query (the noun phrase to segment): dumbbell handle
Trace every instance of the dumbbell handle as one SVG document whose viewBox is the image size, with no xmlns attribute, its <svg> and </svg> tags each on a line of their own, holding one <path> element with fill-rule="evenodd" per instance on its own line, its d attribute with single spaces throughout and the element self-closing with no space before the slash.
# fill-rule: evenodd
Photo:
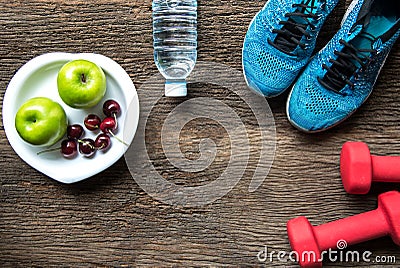
<svg viewBox="0 0 400 268">
<path fill-rule="evenodd" d="M 382 210 L 379 207 L 378 209 L 353 216 L 328 223 L 317 226 L 314 227 L 314 234 L 318 242 L 319 247 L 321 251 L 327 250 L 331 248 L 336 248 L 338 241 L 345 240 L 349 246 L 350 245 L 359 243 L 385 236 L 390 234 L 390 227 Z"/>
<path fill-rule="evenodd" d="M 380 182 L 400 182 L 400 157 L 398 156 L 379 156 L 371 155 L 372 169 L 372 175 L 373 181 Z"/>
</svg>

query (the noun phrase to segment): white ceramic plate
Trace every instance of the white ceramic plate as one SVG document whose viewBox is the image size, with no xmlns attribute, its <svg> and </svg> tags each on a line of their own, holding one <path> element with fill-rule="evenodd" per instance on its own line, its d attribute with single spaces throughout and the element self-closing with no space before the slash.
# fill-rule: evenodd
<svg viewBox="0 0 400 268">
<path fill-rule="evenodd" d="M 34 58 L 21 67 L 11 80 L 4 95 L 2 116 L 5 131 L 10 144 L 18 155 L 31 166 L 46 175 L 58 181 L 65 183 L 73 183 L 92 176 L 106 169 L 120 159 L 129 147 L 119 142 L 115 138 L 111 138 L 111 146 L 107 152 L 97 151 L 93 158 L 89 158 L 79 155 L 73 159 L 67 159 L 62 156 L 59 150 L 39 155 L 36 153 L 47 148 L 30 145 L 21 139 L 14 126 L 15 116 L 20 106 L 30 98 L 44 96 L 58 102 L 65 110 L 70 124 L 78 123 L 83 126 L 83 119 L 90 113 L 94 113 L 103 118 L 102 105 L 106 99 L 114 99 L 119 102 L 122 111 L 118 119 L 118 128 L 116 135 L 124 140 L 127 144 L 131 144 L 135 134 L 139 117 L 139 103 L 135 87 L 129 76 L 119 64 L 109 58 L 98 54 L 87 54 L 49 53 Z M 59 70 L 65 63 L 75 59 L 85 59 L 96 63 L 104 70 L 107 80 L 107 90 L 104 99 L 95 107 L 88 109 L 74 109 L 66 105 L 61 99 L 58 94 L 56 78 Z M 91 132 L 85 128 L 84 137 L 95 138 L 98 132 Z M 59 142 L 52 147 L 59 147 L 61 142 Z M 128 116 L 129 122 L 125 122 Z"/>
</svg>

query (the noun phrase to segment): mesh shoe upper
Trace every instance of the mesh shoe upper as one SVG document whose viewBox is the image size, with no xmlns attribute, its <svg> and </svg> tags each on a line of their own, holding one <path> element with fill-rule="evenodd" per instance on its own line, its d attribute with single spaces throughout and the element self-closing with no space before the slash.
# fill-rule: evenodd
<svg viewBox="0 0 400 268">
<path fill-rule="evenodd" d="M 292 84 L 297 75 L 307 63 L 314 49 L 317 36 L 320 29 L 328 14 L 332 11 L 338 0 L 326 0 L 322 1 L 314 0 L 269 0 L 263 8 L 255 17 L 250 25 L 245 38 L 243 49 L 243 67 L 246 80 L 251 88 L 267 96 L 274 96 L 281 93 Z M 285 51 L 274 46 L 273 42 L 277 43 L 277 37 L 284 40 L 280 42 L 285 44 L 285 38 L 290 43 L 294 37 L 302 36 L 293 42 L 306 45 L 303 47 L 299 45 L 293 47 L 292 51 Z M 299 30 L 293 25 L 297 23 L 309 23 Z M 298 16 L 289 16 L 292 14 L 302 12 L 305 14 L 305 18 Z M 285 30 L 287 27 L 292 36 L 286 33 L 280 35 L 279 31 Z M 311 9 L 304 8 L 305 4 L 311 6 Z M 306 34 L 301 33 L 302 29 L 305 29 Z M 300 8 L 298 5 L 304 5 Z"/>
<path fill-rule="evenodd" d="M 356 109 L 360 107 L 370 94 L 381 69 L 394 43 L 397 39 L 400 33 L 400 19 L 396 21 L 391 28 L 382 35 L 377 37 L 370 45 L 376 53 L 371 52 L 369 56 L 371 60 L 363 63 L 362 67 L 355 57 L 346 59 L 350 64 L 355 66 L 354 74 L 349 77 L 344 77 L 348 74 L 347 70 L 342 71 L 342 78 L 338 75 L 337 80 L 348 81 L 343 83 L 344 86 L 337 91 L 329 87 L 323 86 L 317 79 L 322 79 L 328 75 L 329 70 L 333 68 L 336 61 L 341 57 L 339 51 L 343 51 L 345 48 L 343 41 L 350 43 L 364 33 L 366 26 L 359 21 L 361 13 L 365 13 L 364 9 L 370 6 L 373 1 L 369 0 L 363 1 L 354 1 L 355 5 L 343 22 L 342 27 L 325 48 L 318 53 L 309 64 L 299 78 L 292 90 L 287 103 L 287 111 L 289 119 L 293 125 L 307 132 L 320 131 L 333 126 L 342 121 L 352 114 Z M 353 54 L 361 53 L 354 49 Z M 384 0 L 375 0 L 375 2 L 384 2 Z M 322 65 L 326 65 L 327 69 L 323 69 Z M 361 59 L 366 55 L 361 55 Z M 342 66 L 337 65 L 338 69 Z"/>
</svg>

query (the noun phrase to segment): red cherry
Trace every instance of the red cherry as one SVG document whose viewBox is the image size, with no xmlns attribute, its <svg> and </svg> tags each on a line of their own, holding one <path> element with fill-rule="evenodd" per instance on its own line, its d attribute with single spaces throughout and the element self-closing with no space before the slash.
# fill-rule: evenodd
<svg viewBox="0 0 400 268">
<path fill-rule="evenodd" d="M 74 125 L 69 125 L 67 128 L 67 137 L 70 139 L 77 139 L 81 138 L 84 132 L 84 130 L 82 126 L 78 124 L 72 124 Z"/>
<path fill-rule="evenodd" d="M 107 100 L 103 105 L 103 110 L 104 114 L 108 117 L 115 116 L 119 115 L 121 111 L 120 105 L 115 100 L 109 99 L 111 100 Z"/>
<path fill-rule="evenodd" d="M 111 140 L 109 136 L 107 134 L 103 133 L 97 136 L 95 140 L 95 145 L 96 149 L 100 150 L 107 151 L 111 144 Z"/>
<path fill-rule="evenodd" d="M 64 157 L 67 158 L 74 158 L 77 154 L 77 143 L 75 139 L 66 139 L 61 142 L 61 146 L 57 148 L 52 148 L 38 152 L 37 155 L 40 155 L 44 153 L 55 152 L 53 151 L 59 150 Z"/>
<path fill-rule="evenodd" d="M 84 120 L 84 124 L 87 129 L 93 131 L 99 129 L 101 121 L 101 120 L 98 115 L 93 114 L 89 114 Z"/>
<path fill-rule="evenodd" d="M 81 154 L 82 154 L 86 157 L 90 157 L 94 154 L 96 150 L 95 149 L 94 141 L 93 140 L 89 138 L 84 138 L 86 139 L 79 140 L 79 150 Z"/>
<path fill-rule="evenodd" d="M 109 133 L 115 131 L 117 128 L 117 123 L 114 117 L 106 117 L 100 124 L 100 129 L 105 133 Z"/>
<path fill-rule="evenodd" d="M 75 139 L 66 139 L 61 142 L 61 150 L 60 148 L 62 155 L 66 158 L 74 158 L 77 154 L 77 147 L 78 147 Z"/>
<path fill-rule="evenodd" d="M 106 134 L 110 134 L 111 135 L 120 142 L 127 146 L 129 146 L 128 144 L 121 139 L 116 136 L 113 131 L 115 131 L 117 128 L 117 123 L 116 118 L 112 117 L 107 117 L 101 122 L 100 127 L 101 131 Z"/>
</svg>

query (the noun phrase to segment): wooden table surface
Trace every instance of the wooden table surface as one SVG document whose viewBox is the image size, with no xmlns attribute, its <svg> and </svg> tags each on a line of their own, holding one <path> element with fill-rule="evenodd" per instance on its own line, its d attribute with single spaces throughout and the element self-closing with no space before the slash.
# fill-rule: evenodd
<svg viewBox="0 0 400 268">
<path fill-rule="evenodd" d="M 226 195 L 210 204 L 194 208 L 176 208 L 155 199 L 149 195 L 134 181 L 123 157 L 108 169 L 84 181 L 71 185 L 61 184 L 40 173 L 21 160 L 9 144 L 2 124 L 0 130 L 1 139 L 0 184 L 0 267 L 60 266 L 64 267 L 111 266 L 121 267 L 158 266 L 297 266 L 293 263 L 259 261 L 256 255 L 266 247 L 271 251 L 290 251 L 285 227 L 288 220 L 299 215 L 307 216 L 314 225 L 375 209 L 377 194 L 398 188 L 398 185 L 376 185 L 367 196 L 354 196 L 346 194 L 342 188 L 338 167 L 341 145 L 347 140 L 361 140 L 367 142 L 374 153 L 386 155 L 400 154 L 400 127 L 398 123 L 400 116 L 400 79 L 398 75 L 400 60 L 400 46 L 396 44 L 383 70 L 371 97 L 357 113 L 341 125 L 322 134 L 308 135 L 295 130 L 287 121 L 285 113 L 286 94 L 268 101 L 274 116 L 276 127 L 276 154 L 270 173 L 260 188 L 250 194 L 247 189 L 252 176 L 246 173 L 237 185 Z M 138 89 L 139 97 L 147 95 L 139 89 L 147 79 L 158 72 L 153 62 L 151 4 L 150 0 L 69 0 L 0 0 L 0 87 L 2 100 L 10 79 L 23 64 L 35 56 L 50 52 L 91 52 L 103 54 L 118 62 L 127 72 Z M 198 0 L 198 60 L 221 63 L 240 71 L 242 42 L 249 23 L 258 10 L 264 5 L 264 1 L 223 0 Z M 163 156 L 159 132 L 163 120 L 176 103 L 172 101 L 160 101 L 149 117 L 153 123 L 146 132 L 149 154 L 159 173 L 167 174 L 171 181 L 187 186 L 199 185 L 214 179 L 223 172 L 230 156 L 223 151 L 218 153 L 215 166 L 188 179 L 184 172 L 176 172 Z M 217 123 L 205 121 L 182 129 L 182 152 L 188 156 L 198 153 L 198 140 L 205 137 L 214 138 L 217 145 L 230 144 L 229 137 Z M 399 267 L 400 249 L 387 237 L 353 246 L 349 249 L 362 252 L 368 250 L 375 256 L 395 256 L 398 262 L 391 267 Z M 350 1 L 340 1 L 321 32 L 317 49 L 322 47 L 333 36 Z M 201 85 L 190 89 L 190 97 L 224 98 L 226 89 Z M 376 263 L 325 263 L 327 267 L 382 266 Z M 241 100 L 237 95 L 224 101 L 232 108 L 237 107 Z M 245 109 L 242 113 L 243 118 L 252 113 Z M 249 166 L 254 165 L 257 159 L 250 159 Z"/>
</svg>

